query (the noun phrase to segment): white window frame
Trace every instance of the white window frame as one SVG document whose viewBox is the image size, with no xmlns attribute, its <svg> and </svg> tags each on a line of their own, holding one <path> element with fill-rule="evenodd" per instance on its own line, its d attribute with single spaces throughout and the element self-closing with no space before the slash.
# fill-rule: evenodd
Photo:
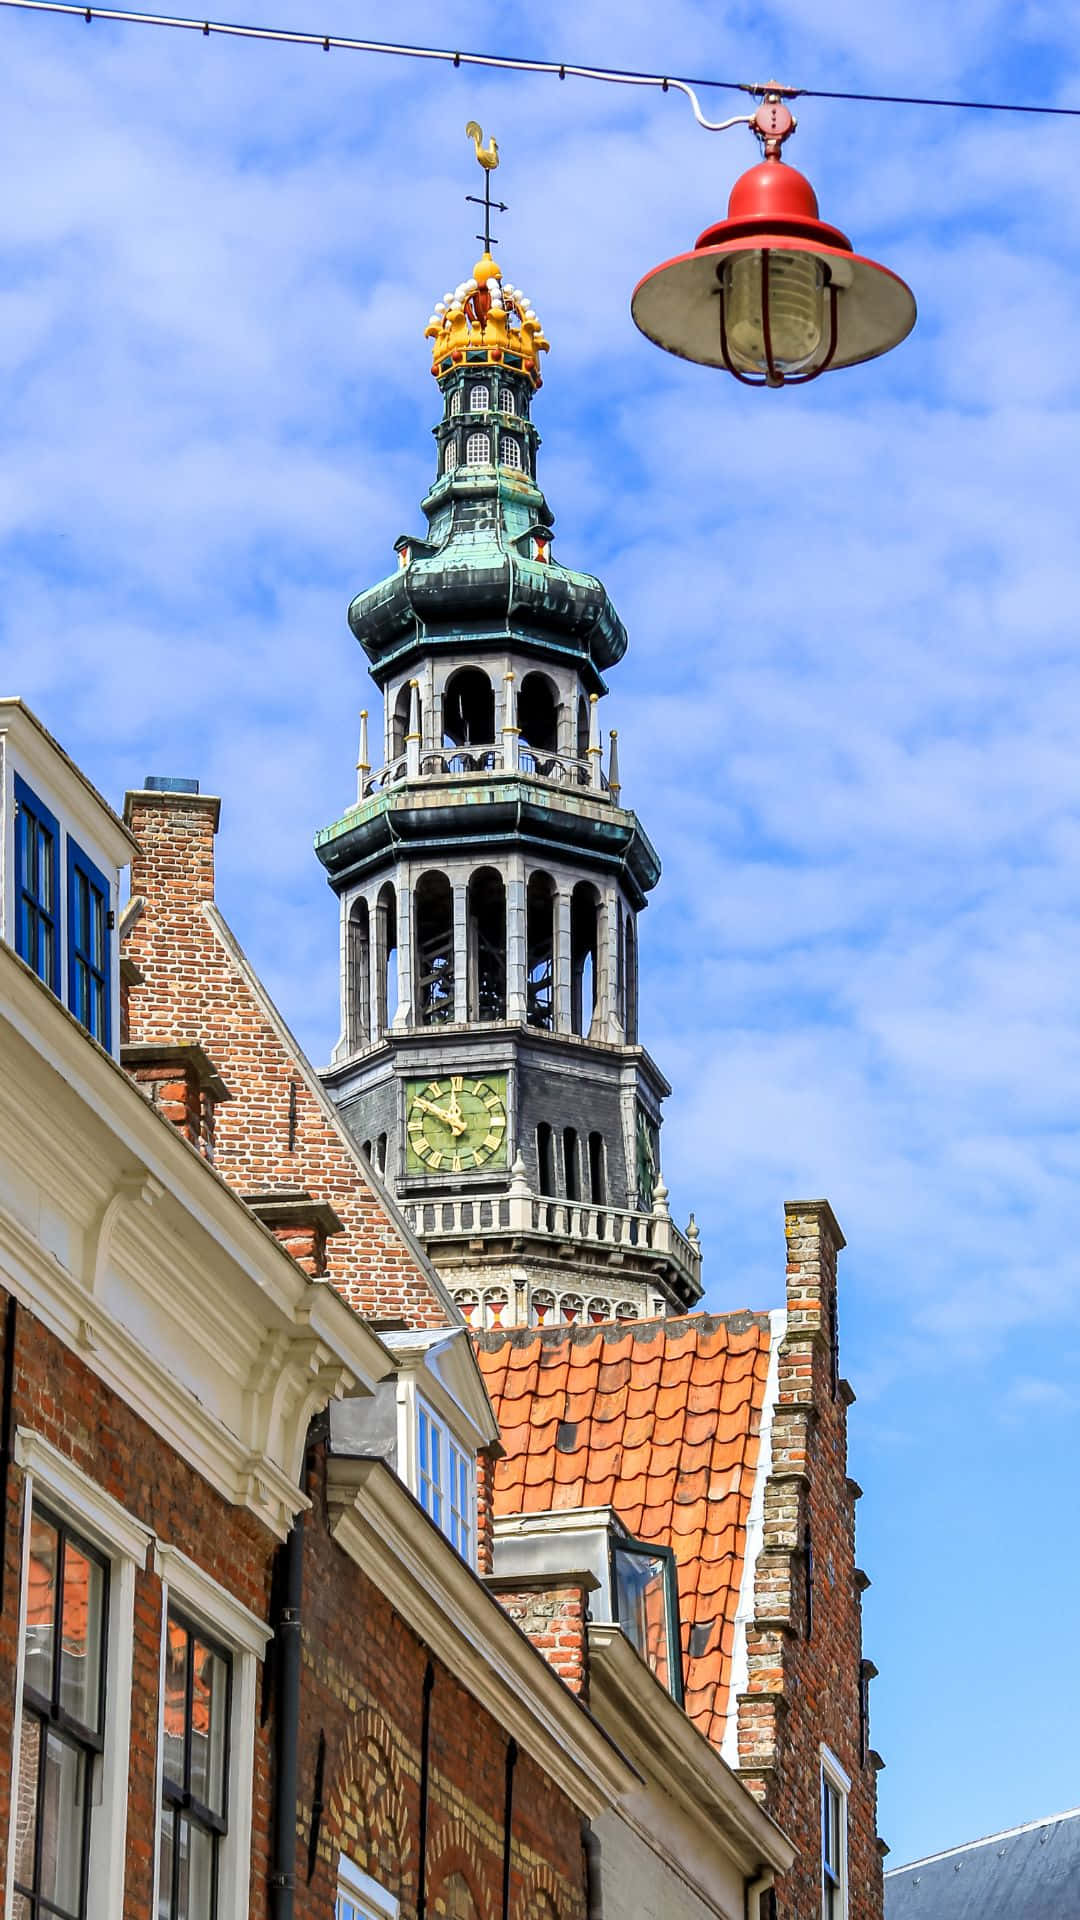
<svg viewBox="0 0 1080 1920">
<path fill-rule="evenodd" d="M 423 1392 L 411 1376 L 403 1376 L 398 1382 L 398 1452 L 402 1477 L 433 1523 L 470 1567 L 475 1568 L 477 1545 L 477 1489 L 475 1452 L 469 1444 L 463 1443 L 457 1424 L 431 1394 Z M 421 1480 L 420 1446 L 419 1442 L 421 1412 L 445 1444 L 445 1467 L 440 1477 L 439 1488 L 442 1498 L 440 1516 L 436 1517 L 425 1503 Z M 465 1513 L 451 1498 L 448 1468 L 452 1464 L 465 1467 L 466 1483 Z M 454 1517 L 467 1534 L 464 1549 L 452 1538 L 451 1523 Z"/>
<path fill-rule="evenodd" d="M 106 1686 L 103 1753 L 93 1773 L 88 1880 L 96 1920 L 122 1920 L 128 1794 L 136 1569 L 144 1568 L 153 1533 L 41 1435 L 20 1427 L 16 1433 L 14 1461 L 25 1473 L 16 1679 L 11 1764 L 12 1785 L 6 1882 L 6 1912 L 12 1911 L 16 1844 L 17 1790 L 20 1756 L 30 1530 L 34 1496 L 107 1557 L 109 1568 L 108 1616 L 106 1626 Z"/>
<path fill-rule="evenodd" d="M 516 471 L 524 471 L 524 463 L 520 441 L 513 434 L 503 432 L 500 438 L 500 463 L 509 470 Z"/>
<path fill-rule="evenodd" d="M 468 400 L 468 412 L 487 412 L 491 411 L 490 400 L 490 384 L 485 381 L 470 385 Z M 478 400 L 477 396 L 482 395 L 482 399 Z"/>
<path fill-rule="evenodd" d="M 454 471 L 459 463 L 459 448 L 456 440 L 452 438 L 446 441 L 443 451 L 443 457 L 442 472 L 447 473 Z"/>
<path fill-rule="evenodd" d="M 824 1839 L 826 1788 L 830 1788 L 838 1797 L 840 1808 L 840 1870 L 838 1906 L 834 1910 L 836 1920 L 847 1920 L 849 1879 L 848 1870 L 848 1800 L 851 1789 L 851 1779 L 830 1749 L 822 1743 L 820 1751 L 819 1827 L 821 1851 L 821 1907 L 823 1918 L 827 1915 L 825 1876 Z"/>
<path fill-rule="evenodd" d="M 500 405 L 502 413 L 507 417 L 518 417 L 517 410 L 516 397 L 512 389 L 503 388 L 500 397 Z"/>
<path fill-rule="evenodd" d="M 486 428 L 472 431 L 467 436 L 465 449 L 464 464 L 470 466 L 492 464 L 491 432 Z"/>
<path fill-rule="evenodd" d="M 161 1633 L 153 1844 L 154 1874 L 152 1913 L 159 1911 L 160 1817 L 164 1747 L 163 1720 L 165 1690 L 166 1628 L 170 1600 L 183 1616 L 231 1654 L 232 1664 L 228 1774 L 226 1795 L 227 1827 L 219 1847 L 217 1920 L 247 1920 L 249 1902 L 255 1725 L 257 1710 L 257 1668 L 273 1629 L 176 1547 L 155 1542 L 154 1566 L 161 1582 Z"/>
<path fill-rule="evenodd" d="M 359 1920 L 397 1920 L 400 1913 L 400 1903 L 342 1852 L 338 1861 L 335 1909 L 335 1920 L 341 1920 L 339 1903 L 343 1897 L 351 1903 L 354 1913 L 359 1908 Z"/>
<path fill-rule="evenodd" d="M 462 409 L 462 391 L 459 385 L 453 392 L 450 399 L 449 412 L 449 417 L 455 417 L 461 413 Z"/>
</svg>

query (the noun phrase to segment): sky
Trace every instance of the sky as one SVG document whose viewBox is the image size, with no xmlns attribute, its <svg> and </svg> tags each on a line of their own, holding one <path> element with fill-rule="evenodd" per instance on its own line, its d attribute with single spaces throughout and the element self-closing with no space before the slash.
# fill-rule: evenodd
<svg viewBox="0 0 1080 1920">
<path fill-rule="evenodd" d="M 310 843 L 353 799 L 358 710 L 378 703 L 344 619 L 349 597 L 393 568 L 396 535 L 421 529 L 437 401 L 423 329 L 434 300 L 471 271 L 477 174 L 463 123 L 475 116 L 500 142 L 501 253 L 509 279 L 527 288 L 553 345 L 536 414 L 558 558 L 602 575 L 632 636 L 601 712 L 618 729 L 624 795 L 660 851 L 665 873 L 641 926 L 643 1038 L 673 1083 L 662 1149 L 675 1217 L 700 1221 L 709 1307 L 769 1306 L 783 1299 L 783 1200 L 828 1195 L 848 1238 L 841 1276 L 843 1367 L 855 1386 L 849 1467 L 863 1487 L 857 1556 L 871 1577 L 864 1631 L 889 1865 L 1074 1805 L 1079 1551 L 1075 1524 L 1080 1284 L 1075 1225 L 1080 1149 L 1080 673 L 1075 592 L 1080 282 L 1080 122 L 804 99 L 788 158 L 813 178 L 825 217 L 909 280 L 921 308 L 913 336 L 888 358 L 784 393 L 756 392 L 660 353 L 633 330 L 628 295 L 643 271 L 691 245 L 757 151 L 745 129 L 707 136 L 678 95 L 295 49 L 0 10 L 0 651 L 2 691 L 21 694 L 115 804 L 148 773 L 189 775 L 223 797 L 218 901 L 317 1065 L 337 1038 L 337 916 Z M 1077 0 L 820 0 L 818 5 L 583 0 L 541 9 L 327 0 L 229 0 L 236 19 L 589 63 L 843 90 L 1080 104 Z M 737 96 L 705 94 L 711 118 L 740 110 Z"/>
</svg>

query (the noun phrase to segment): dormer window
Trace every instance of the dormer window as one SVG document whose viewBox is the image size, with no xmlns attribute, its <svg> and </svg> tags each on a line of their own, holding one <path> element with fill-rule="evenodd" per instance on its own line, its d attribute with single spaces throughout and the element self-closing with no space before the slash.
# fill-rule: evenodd
<svg viewBox="0 0 1080 1920">
<path fill-rule="evenodd" d="M 668 1691 L 679 1701 L 682 1696 L 682 1681 L 677 1573 L 673 1551 L 626 1537 L 613 1544 L 613 1611 L 620 1628 Z"/>
<path fill-rule="evenodd" d="M 501 438 L 500 454 L 502 466 L 516 470 L 522 470 L 523 464 L 521 446 L 517 439 L 513 435 L 503 434 Z"/>
<path fill-rule="evenodd" d="M 479 383 L 473 385 L 470 391 L 469 400 L 470 411 L 477 412 L 488 411 L 490 406 L 490 391 L 487 383 Z"/>
<path fill-rule="evenodd" d="M 421 1396 L 417 1394 L 417 1494 L 421 1505 L 469 1565 L 473 1563 L 476 1516 L 475 1470 L 472 1459 L 455 1440 L 446 1425 Z"/>
<path fill-rule="evenodd" d="M 109 889 L 107 879 L 69 836 L 68 847 L 69 942 L 68 953 L 70 1009 L 77 1019 L 103 1046 L 110 1046 L 110 983 L 111 961 L 109 931 Z"/>
<path fill-rule="evenodd" d="M 469 434 L 466 445 L 466 465 L 486 465 L 491 463 L 491 442 L 489 433 L 481 431 Z"/>
<path fill-rule="evenodd" d="M 59 930 L 57 900 L 59 889 L 59 828 L 56 819 L 17 775 L 14 784 L 16 811 L 15 848 L 15 951 L 53 992 L 59 992 Z"/>
</svg>

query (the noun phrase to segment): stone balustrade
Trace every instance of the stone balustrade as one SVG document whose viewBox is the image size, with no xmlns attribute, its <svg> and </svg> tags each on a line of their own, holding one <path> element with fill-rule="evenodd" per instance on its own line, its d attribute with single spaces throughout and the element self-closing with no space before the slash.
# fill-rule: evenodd
<svg viewBox="0 0 1080 1920">
<path fill-rule="evenodd" d="M 440 1199 L 404 1199 L 400 1204 L 410 1227 L 425 1239 L 472 1237 L 488 1232 L 541 1235 L 552 1242 L 576 1242 L 614 1253 L 622 1251 L 656 1255 L 670 1260 L 700 1285 L 701 1258 L 700 1243 L 679 1230 L 666 1210 L 666 1198 L 650 1213 L 567 1199 L 532 1194 L 515 1185 L 508 1194 L 490 1197 L 475 1196 Z"/>
</svg>

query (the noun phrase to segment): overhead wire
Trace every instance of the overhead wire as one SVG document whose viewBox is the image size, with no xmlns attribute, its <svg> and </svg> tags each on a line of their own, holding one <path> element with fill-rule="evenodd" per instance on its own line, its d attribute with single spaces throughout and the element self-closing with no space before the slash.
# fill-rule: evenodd
<svg viewBox="0 0 1080 1920">
<path fill-rule="evenodd" d="M 699 125 L 716 132 L 736 123 L 738 119 L 712 123 L 703 116 L 695 88 L 761 95 L 774 89 L 761 84 L 585 65 L 565 61 L 544 61 L 451 48 L 439 48 L 299 30 L 75 3 L 77 0 L 0 0 L 0 7 L 10 10 L 77 17 L 89 24 L 96 20 L 148 26 L 247 40 L 448 63 L 456 68 L 469 67 L 582 79 L 600 83 L 677 90 L 689 99 Z M 1080 118 L 1080 108 L 1042 103 L 917 96 L 805 87 L 776 87 L 784 97 L 829 100 L 845 102 L 1071 118 Z"/>
</svg>

